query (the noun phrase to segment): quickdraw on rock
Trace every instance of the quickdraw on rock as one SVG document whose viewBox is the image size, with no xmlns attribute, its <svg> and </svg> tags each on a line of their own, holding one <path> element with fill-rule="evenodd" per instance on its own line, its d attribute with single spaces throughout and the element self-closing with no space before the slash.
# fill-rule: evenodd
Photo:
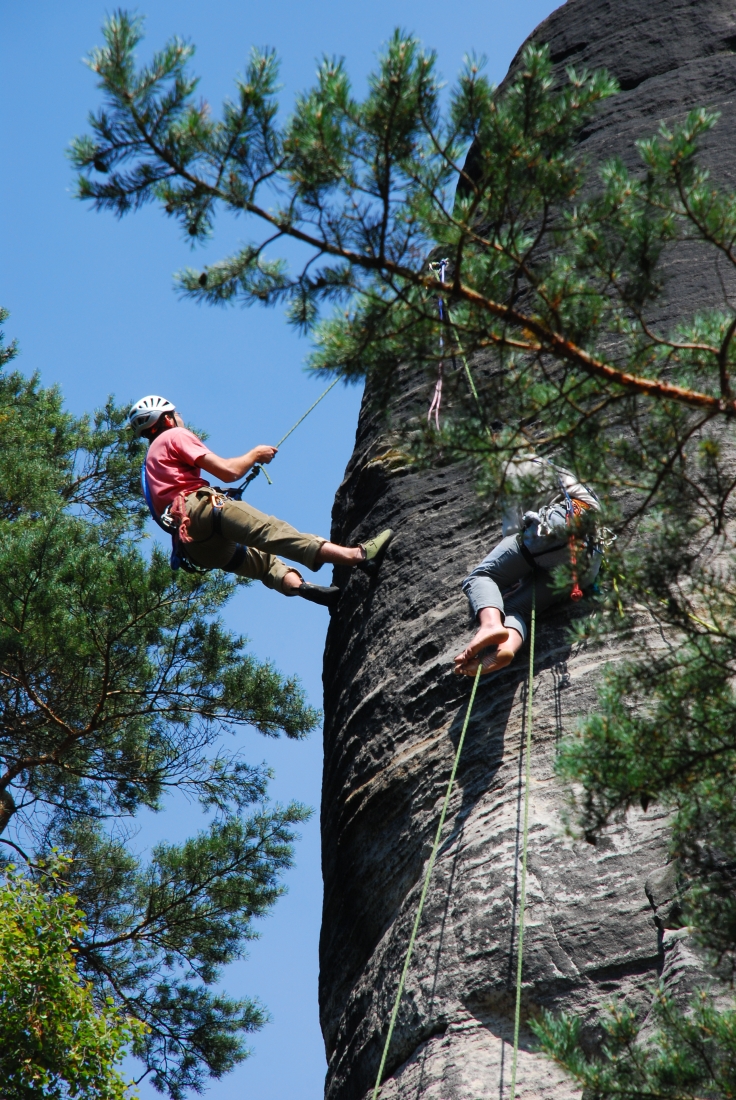
<svg viewBox="0 0 736 1100">
<path fill-rule="evenodd" d="M 427 420 L 430 424 L 434 416 L 435 428 L 439 430 L 439 418 L 441 406 L 443 384 L 444 362 L 443 358 L 444 346 L 444 330 L 447 320 L 443 296 L 438 296 L 438 308 L 440 324 L 439 346 L 440 350 L 440 358 L 438 368 L 438 373 L 432 400 L 427 415 Z M 447 258 L 429 264 L 430 269 L 439 279 L 444 286 L 446 270 L 449 262 Z"/>
<path fill-rule="evenodd" d="M 440 358 L 438 373 L 432 400 L 427 415 L 428 423 L 434 416 L 435 426 L 439 431 L 439 418 L 442 397 L 444 369 L 444 330 L 450 328 L 452 321 L 449 308 L 441 294 L 438 298 L 438 311 L 440 323 L 440 334 L 439 338 Z M 457 369 L 455 350 L 461 358 L 469 387 L 481 419 L 485 419 L 484 412 L 468 361 L 456 331 L 452 330 L 452 345 L 449 354 L 453 369 Z M 449 259 L 446 258 L 429 264 L 429 268 L 444 286 Z"/>
</svg>

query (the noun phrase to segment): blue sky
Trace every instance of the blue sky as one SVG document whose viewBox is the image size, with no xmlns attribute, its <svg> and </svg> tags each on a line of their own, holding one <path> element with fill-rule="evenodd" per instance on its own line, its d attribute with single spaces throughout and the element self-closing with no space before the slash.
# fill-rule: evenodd
<svg viewBox="0 0 736 1100">
<path fill-rule="evenodd" d="M 175 402 L 186 419 L 207 429 L 213 449 L 228 456 L 280 438 L 324 386 L 302 372 L 307 345 L 287 328 L 279 311 L 214 310 L 179 301 L 172 288 L 172 272 L 190 263 L 203 264 L 229 252 L 240 240 L 238 224 L 230 220 L 216 227 L 213 241 L 193 255 L 176 227 L 152 207 L 120 222 L 72 200 L 72 173 L 64 152 L 71 138 L 85 130 L 86 114 L 100 104 L 94 77 L 81 60 L 101 40 L 100 25 L 108 9 L 98 0 L 30 0 L 3 6 L 0 61 L 4 170 L 0 179 L 0 303 L 12 312 L 5 332 L 20 341 L 19 369 L 39 372 L 45 384 L 59 383 L 69 408 L 78 414 L 101 404 L 110 392 L 123 401 L 158 392 Z M 466 0 L 463 4 L 426 0 L 373 0 L 368 4 L 331 0 L 252 2 L 248 0 L 147 0 L 136 9 L 147 17 L 142 59 L 175 33 L 195 43 L 201 95 L 217 109 L 254 45 L 274 47 L 281 58 L 284 108 L 314 79 L 315 63 L 323 54 L 344 56 L 356 90 L 362 92 L 378 51 L 398 24 L 438 51 L 440 71 L 451 80 L 469 51 L 487 55 L 489 76 L 499 82 L 522 39 L 558 5 L 548 0 Z M 317 952 L 321 899 L 318 815 L 302 831 L 295 868 L 288 876 L 289 893 L 261 925 L 262 939 L 252 945 L 249 959 L 230 968 L 224 984 L 233 993 L 260 997 L 273 1020 L 252 1042 L 255 1056 L 209 1090 L 213 1100 L 250 1096 L 263 1100 L 320 1100 L 325 1064 L 317 1010 Z M 261 477 L 248 492 L 250 501 L 306 530 L 328 535 L 332 501 L 353 445 L 361 391 L 338 386 L 290 439 L 271 467 L 272 488 Z M 327 619 L 325 610 L 254 587 L 240 593 L 226 613 L 230 626 L 250 637 L 254 654 L 299 675 L 314 705 L 321 704 L 321 658 Z M 271 793 L 277 800 L 299 799 L 319 809 L 322 740 L 318 730 L 305 744 L 267 741 L 254 733 L 242 735 L 252 760 L 267 760 L 277 773 Z M 173 801 L 164 813 L 142 820 L 138 843 L 142 850 L 162 838 L 178 840 L 198 826 L 192 807 Z"/>
</svg>

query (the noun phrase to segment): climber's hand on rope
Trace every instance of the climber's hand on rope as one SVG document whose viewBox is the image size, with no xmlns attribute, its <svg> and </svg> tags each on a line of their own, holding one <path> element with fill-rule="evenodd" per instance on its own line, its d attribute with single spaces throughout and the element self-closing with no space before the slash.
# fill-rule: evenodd
<svg viewBox="0 0 736 1100">
<path fill-rule="evenodd" d="M 230 458 L 223 458 L 211 452 L 204 455 L 199 464 L 202 469 L 216 477 L 226 484 L 240 479 L 250 470 L 257 466 L 270 463 L 277 452 L 277 448 L 269 445 L 259 445 L 241 456 Z"/>
<path fill-rule="evenodd" d="M 278 449 L 276 447 L 268 445 L 258 445 L 249 452 L 248 456 L 251 460 L 251 466 L 258 464 L 267 464 L 271 462 L 277 453 Z"/>
</svg>

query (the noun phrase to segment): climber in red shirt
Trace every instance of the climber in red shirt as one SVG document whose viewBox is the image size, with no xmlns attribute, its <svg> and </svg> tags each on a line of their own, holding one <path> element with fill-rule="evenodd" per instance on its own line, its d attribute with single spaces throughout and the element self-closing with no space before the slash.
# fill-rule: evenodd
<svg viewBox="0 0 736 1100">
<path fill-rule="evenodd" d="M 279 560 L 278 553 L 316 572 L 325 563 L 359 568 L 370 575 L 376 573 L 393 536 L 388 530 L 354 547 L 344 547 L 319 536 L 303 533 L 276 517 L 267 515 L 241 500 L 229 498 L 202 477 L 202 470 L 227 484 L 238 481 L 257 464 L 271 462 L 277 452 L 275 447 L 260 444 L 239 457 L 224 459 L 213 453 L 195 434 L 186 429 L 173 404 L 158 396 L 147 396 L 135 404 L 129 413 L 130 428 L 150 442 L 144 468 L 146 499 L 157 522 L 174 533 L 179 553 L 196 566 L 219 569 L 258 580 L 288 596 L 297 595 L 324 606 L 333 607 L 341 591 L 335 586 L 325 587 L 306 583 L 297 569 Z"/>
</svg>

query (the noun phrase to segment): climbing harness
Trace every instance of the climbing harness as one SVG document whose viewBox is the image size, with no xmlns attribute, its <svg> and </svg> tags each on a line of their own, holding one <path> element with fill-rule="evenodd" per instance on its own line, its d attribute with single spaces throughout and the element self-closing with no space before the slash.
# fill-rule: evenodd
<svg viewBox="0 0 736 1100">
<path fill-rule="evenodd" d="M 425 876 L 422 890 L 394 1002 L 374 1088 L 371 1100 L 378 1100 L 384 1071 L 419 928 L 450 800 L 483 666 L 479 662 L 453 764 Z M 529 673 L 527 695 L 527 714 L 526 757 L 520 913 L 512 1075 L 510 1100 L 514 1100 L 520 1016 L 524 919 L 526 895 L 530 773 L 530 761 L 532 734 L 532 710 L 536 609 L 536 581 L 533 586 L 530 640 Z"/>
<path fill-rule="evenodd" d="M 141 483 L 143 495 L 152 518 L 161 529 L 171 536 L 172 544 L 170 563 L 172 571 L 183 570 L 190 573 L 203 573 L 211 570 L 198 566 L 187 558 L 178 534 L 178 525 L 167 508 L 161 517 L 155 511 L 146 476 L 146 463 L 144 459 L 141 469 Z M 273 484 L 263 465 L 256 464 L 239 486 L 226 489 L 217 489 L 217 494 L 213 496 L 213 531 L 221 534 L 222 511 L 223 503 L 216 498 L 224 497 L 234 500 L 241 500 L 244 490 L 262 471 L 268 483 Z M 277 450 L 293 432 L 335 386 L 339 380 L 339 376 L 333 381 L 302 415 L 276 445 Z M 238 544 L 232 557 L 222 569 L 226 572 L 236 572 L 242 563 L 248 548 Z M 155 401 L 164 401 L 157 397 Z"/>
<path fill-rule="evenodd" d="M 532 609 L 530 627 L 529 670 L 528 674 L 525 759 L 525 778 L 522 847 L 521 887 L 519 913 L 519 931 L 517 957 L 516 995 L 514 1021 L 512 1065 L 509 1100 L 515 1100 L 516 1078 L 518 1055 L 522 984 L 523 948 L 525 921 L 530 789 L 530 769 L 532 738 L 534 661 L 536 616 L 536 581 L 533 579 L 532 594 Z"/>
</svg>

